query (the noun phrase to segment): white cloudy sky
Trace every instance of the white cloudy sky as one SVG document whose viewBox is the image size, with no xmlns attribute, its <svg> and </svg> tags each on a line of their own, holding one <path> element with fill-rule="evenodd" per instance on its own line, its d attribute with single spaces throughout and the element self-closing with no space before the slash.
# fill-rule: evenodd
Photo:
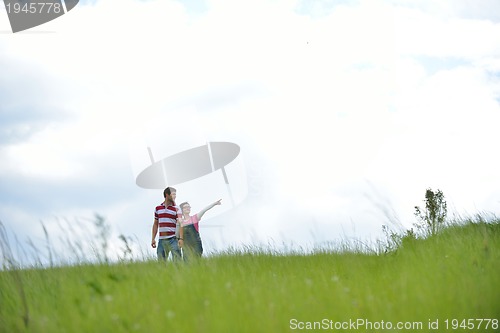
<svg viewBox="0 0 500 333">
<path fill-rule="evenodd" d="M 161 190 L 145 190 L 135 185 L 138 161 L 131 152 L 148 137 L 160 145 L 181 141 L 183 131 L 192 126 L 208 140 L 232 141 L 240 145 L 248 183 L 248 196 L 238 207 L 223 214 L 207 213 L 205 223 L 223 227 L 201 229 L 207 252 L 245 244 L 275 244 L 302 248 L 349 238 L 380 238 L 383 225 L 396 220 L 408 228 L 414 223 L 414 205 L 421 205 L 427 187 L 443 190 L 451 211 L 466 215 L 484 211 L 500 214 L 500 159 L 497 152 L 500 115 L 500 3 L 493 0 L 404 1 L 210 0 L 172 1 L 100 0 L 83 2 L 59 19 L 21 33 L 12 34 L 4 7 L 0 11 L 0 217 L 17 249 L 30 238 L 35 244 L 44 244 L 42 221 L 55 240 L 67 236 L 69 224 L 90 224 L 95 213 L 104 216 L 112 229 L 113 251 L 118 251 L 118 234 L 134 237 L 138 247 L 150 254 L 154 253 L 149 246 L 153 209 L 162 199 Z M 220 197 L 203 189 L 195 193 L 178 193 L 179 200 L 191 200 L 195 211 Z M 157 125 L 170 123 L 171 135 Z"/>
</svg>

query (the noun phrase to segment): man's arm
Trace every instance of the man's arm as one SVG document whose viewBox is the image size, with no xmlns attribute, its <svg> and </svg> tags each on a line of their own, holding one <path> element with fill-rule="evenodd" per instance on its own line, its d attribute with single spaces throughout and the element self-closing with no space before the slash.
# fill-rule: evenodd
<svg viewBox="0 0 500 333">
<path fill-rule="evenodd" d="M 179 223 L 180 224 L 179 233 L 178 245 L 182 248 L 183 247 L 184 233 L 184 228 L 180 219 L 179 218 L 177 223 Z"/>
<path fill-rule="evenodd" d="M 178 245 L 181 249 L 183 247 L 184 233 L 183 225 L 182 220 L 183 222 L 183 217 L 182 212 L 179 207 L 175 207 L 177 208 L 177 222 L 179 226 Z"/>
<path fill-rule="evenodd" d="M 215 206 L 217 205 L 221 205 L 221 200 L 223 199 L 219 199 L 219 200 L 213 203 L 206 207 L 198 213 L 197 214 L 198 220 L 201 220 L 202 216 L 209 210 Z"/>
<path fill-rule="evenodd" d="M 151 246 L 154 248 L 156 248 L 156 237 L 158 230 L 158 219 L 155 218 L 152 228 L 152 237 Z"/>
</svg>

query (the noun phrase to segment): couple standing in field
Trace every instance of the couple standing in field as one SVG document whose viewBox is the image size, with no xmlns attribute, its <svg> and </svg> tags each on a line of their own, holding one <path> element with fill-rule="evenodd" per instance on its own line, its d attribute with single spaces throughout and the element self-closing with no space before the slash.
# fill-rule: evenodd
<svg viewBox="0 0 500 333">
<path fill-rule="evenodd" d="M 199 230 L 199 222 L 204 214 L 210 209 L 221 204 L 221 199 L 209 205 L 195 215 L 190 215 L 191 208 L 188 202 L 180 203 L 180 208 L 175 204 L 176 194 L 176 189 L 172 187 L 167 187 L 163 193 L 165 201 L 155 208 L 154 222 L 152 229 L 152 239 L 151 246 L 157 249 L 158 259 L 166 260 L 171 251 L 173 262 L 182 259 L 181 247 L 183 250 L 184 260 L 188 260 L 191 257 L 202 257 L 203 249 Z M 156 236 L 158 233 L 158 246 L 156 243 Z"/>
</svg>

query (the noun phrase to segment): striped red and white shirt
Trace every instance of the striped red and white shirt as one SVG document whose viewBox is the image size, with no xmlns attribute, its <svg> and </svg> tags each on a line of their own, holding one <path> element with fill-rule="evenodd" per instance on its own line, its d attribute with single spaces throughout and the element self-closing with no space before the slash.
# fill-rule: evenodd
<svg viewBox="0 0 500 333">
<path fill-rule="evenodd" d="M 181 213 L 180 209 L 176 206 L 169 205 L 165 207 L 165 202 L 156 207 L 155 212 L 155 221 L 157 218 L 159 227 L 158 229 L 159 235 L 159 239 L 166 239 L 170 238 L 175 237 L 176 231 L 176 226 L 177 218 L 181 218 Z"/>
</svg>

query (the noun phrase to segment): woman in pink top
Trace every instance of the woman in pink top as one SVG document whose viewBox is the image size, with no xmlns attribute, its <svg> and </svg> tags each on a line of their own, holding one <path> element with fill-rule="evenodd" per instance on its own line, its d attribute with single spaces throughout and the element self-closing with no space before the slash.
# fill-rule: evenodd
<svg viewBox="0 0 500 333">
<path fill-rule="evenodd" d="M 190 256 L 201 257 L 203 252 L 202 242 L 200 237 L 199 230 L 199 222 L 204 214 L 209 210 L 215 206 L 221 204 L 221 199 L 211 204 L 202 210 L 198 213 L 194 215 L 190 215 L 191 207 L 187 201 L 179 205 L 183 215 L 182 222 L 184 243 L 183 244 L 184 259 L 187 260 Z"/>
</svg>

